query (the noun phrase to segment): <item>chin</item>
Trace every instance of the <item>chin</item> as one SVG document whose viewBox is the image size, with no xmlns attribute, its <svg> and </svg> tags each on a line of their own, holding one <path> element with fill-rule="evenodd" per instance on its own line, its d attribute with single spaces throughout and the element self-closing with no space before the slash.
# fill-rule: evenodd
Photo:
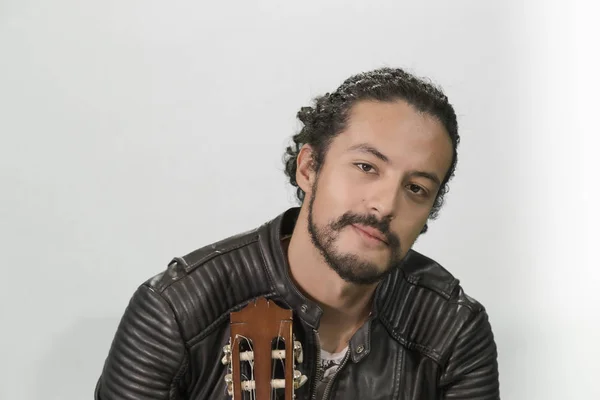
<svg viewBox="0 0 600 400">
<path fill-rule="evenodd" d="M 372 263 L 355 259 L 350 259 L 350 260 L 342 258 L 343 259 L 337 259 L 335 264 L 329 264 L 336 271 L 340 278 L 349 283 L 360 285 L 371 285 L 376 284 L 386 277 L 391 270 L 388 268 L 382 268 L 379 266 Z"/>
<path fill-rule="evenodd" d="M 384 273 L 390 268 L 391 261 L 388 254 L 369 254 L 365 251 L 356 251 L 356 246 L 350 251 L 341 251 L 337 253 L 347 259 L 353 259 L 361 265 L 366 267 L 373 272 Z"/>
</svg>

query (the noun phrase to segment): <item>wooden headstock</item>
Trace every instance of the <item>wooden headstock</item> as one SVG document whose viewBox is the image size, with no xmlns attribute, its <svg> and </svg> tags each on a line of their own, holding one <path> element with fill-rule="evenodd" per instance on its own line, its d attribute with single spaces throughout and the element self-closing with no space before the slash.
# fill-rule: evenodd
<svg viewBox="0 0 600 400">
<path fill-rule="evenodd" d="M 307 378 L 295 369 L 295 361 L 302 362 L 302 348 L 300 342 L 295 341 L 292 330 L 292 310 L 282 308 L 262 296 L 253 301 L 240 311 L 230 313 L 230 343 L 224 347 L 223 363 L 229 366 L 229 371 L 225 378 L 229 395 L 233 396 L 234 400 L 252 399 L 265 400 L 279 398 L 287 400 L 293 400 L 294 391 L 306 382 Z"/>
</svg>

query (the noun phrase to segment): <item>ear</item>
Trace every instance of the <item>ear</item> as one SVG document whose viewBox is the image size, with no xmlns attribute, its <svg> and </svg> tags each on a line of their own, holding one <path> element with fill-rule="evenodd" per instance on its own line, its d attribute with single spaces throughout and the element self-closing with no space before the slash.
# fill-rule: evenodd
<svg viewBox="0 0 600 400">
<path fill-rule="evenodd" d="M 314 158 L 315 154 L 313 149 L 309 144 L 304 144 L 300 150 L 297 157 L 296 182 L 309 198 L 316 178 L 316 174 L 314 162 Z"/>
</svg>

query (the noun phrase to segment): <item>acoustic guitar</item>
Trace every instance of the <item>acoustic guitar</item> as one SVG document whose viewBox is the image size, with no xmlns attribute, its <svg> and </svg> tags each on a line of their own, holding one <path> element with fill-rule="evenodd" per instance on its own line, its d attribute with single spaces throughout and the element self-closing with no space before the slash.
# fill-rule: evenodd
<svg viewBox="0 0 600 400">
<path fill-rule="evenodd" d="M 302 363 L 303 352 L 301 343 L 295 340 L 292 329 L 292 322 L 293 314 L 292 310 L 282 308 L 270 300 L 260 297 L 251 302 L 241 310 L 230 314 L 230 337 L 229 342 L 223 349 L 224 355 L 221 361 L 229 368 L 225 377 L 228 394 L 235 400 L 272 400 L 276 399 L 293 400 L 295 391 L 307 382 L 307 377 L 296 369 L 296 363 Z"/>
</svg>

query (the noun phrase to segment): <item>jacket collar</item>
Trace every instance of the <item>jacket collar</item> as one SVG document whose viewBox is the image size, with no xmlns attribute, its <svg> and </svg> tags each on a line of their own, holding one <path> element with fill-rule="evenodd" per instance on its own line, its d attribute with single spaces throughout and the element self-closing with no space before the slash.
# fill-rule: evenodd
<svg viewBox="0 0 600 400">
<path fill-rule="evenodd" d="M 314 302 L 304 296 L 292 281 L 287 257 L 282 248 L 282 238 L 292 234 L 301 208 L 295 207 L 288 210 L 259 228 L 259 241 L 261 249 L 272 284 L 275 290 L 291 309 L 313 328 L 317 329 L 323 310 Z M 403 305 L 398 299 L 402 297 L 407 285 L 424 287 L 448 300 L 460 282 L 437 263 L 425 256 L 411 249 L 398 267 L 393 270 L 377 287 L 373 304 L 372 316 L 376 317 L 381 312 L 388 318 L 394 318 Z"/>
<path fill-rule="evenodd" d="M 293 282 L 290 276 L 290 270 L 288 261 L 282 247 L 282 238 L 292 234 L 300 209 L 297 207 L 289 209 L 271 221 L 263 225 L 259 230 L 259 241 L 261 249 L 266 265 L 268 273 L 275 290 L 291 309 L 313 328 L 317 330 L 323 311 L 319 305 L 307 298 L 301 293 Z"/>
<path fill-rule="evenodd" d="M 367 322 L 357 331 L 350 341 L 349 345 L 353 362 L 359 362 L 371 352 L 371 323 L 376 319 L 381 321 L 397 340 L 407 345 L 425 348 L 430 345 L 436 348 L 435 344 L 423 342 L 423 337 L 434 337 L 429 332 L 426 336 L 423 332 L 431 329 L 430 324 L 425 324 L 419 319 L 424 311 L 429 315 L 442 315 L 446 312 L 445 305 L 459 287 L 459 281 L 433 260 L 411 249 L 400 265 L 396 268 L 379 284 L 376 291 L 371 315 Z M 282 238 L 292 234 L 299 212 L 299 208 L 291 208 L 273 220 L 259 228 L 259 243 L 273 291 L 307 324 L 317 330 L 323 310 L 314 302 L 305 297 L 291 280 L 288 260 L 282 248 Z M 415 313 L 413 309 L 418 302 L 425 309 Z"/>
</svg>

